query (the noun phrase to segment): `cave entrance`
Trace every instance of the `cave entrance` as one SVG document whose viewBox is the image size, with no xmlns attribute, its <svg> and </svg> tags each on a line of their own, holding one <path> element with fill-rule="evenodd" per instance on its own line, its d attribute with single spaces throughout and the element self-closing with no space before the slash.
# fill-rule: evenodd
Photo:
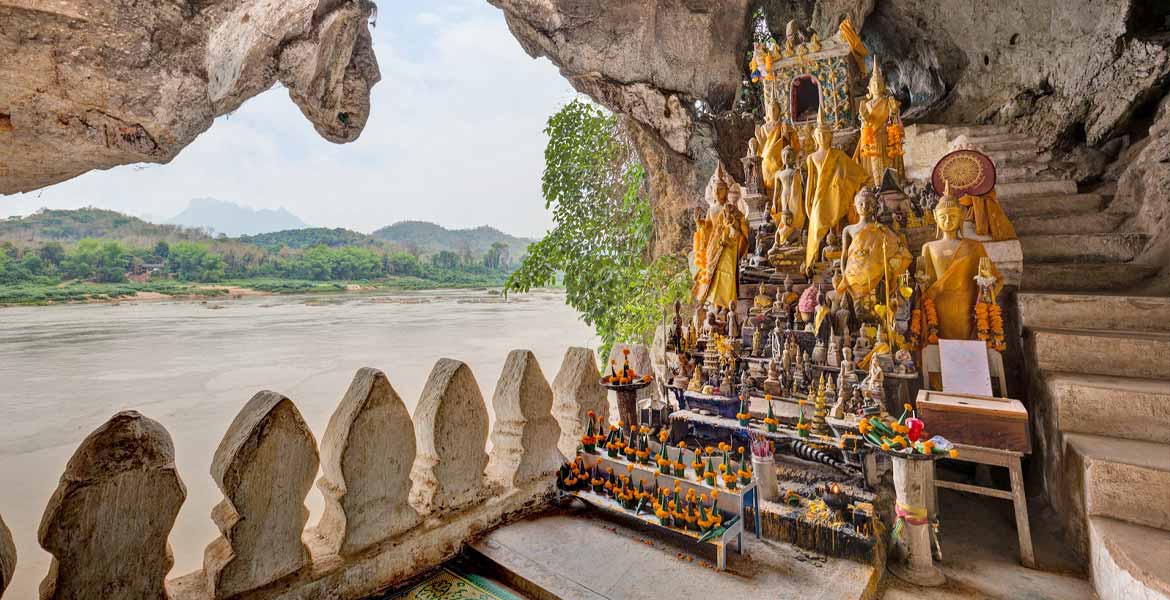
<svg viewBox="0 0 1170 600">
<path fill-rule="evenodd" d="M 804 75 L 793 79 L 791 86 L 791 113 L 794 122 L 815 120 L 819 109 L 820 93 L 818 82 L 812 75 Z"/>
</svg>

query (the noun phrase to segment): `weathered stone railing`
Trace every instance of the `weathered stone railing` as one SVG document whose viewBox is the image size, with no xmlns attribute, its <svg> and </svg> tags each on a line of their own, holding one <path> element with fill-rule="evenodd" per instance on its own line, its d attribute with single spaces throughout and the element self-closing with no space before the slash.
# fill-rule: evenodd
<svg viewBox="0 0 1170 600">
<path fill-rule="evenodd" d="M 583 432 L 582 418 L 589 409 L 604 415 L 606 402 L 592 350 L 571 348 L 555 381 L 555 394 L 530 351 L 510 352 L 491 401 L 495 414 L 490 456 L 485 450 L 490 428 L 487 407 L 469 366 L 444 358 L 434 366 L 412 416 L 383 373 L 366 367 L 358 371 L 325 430 L 320 449 L 292 400 L 272 391 L 259 391 L 234 419 L 215 453 L 210 473 L 225 498 L 210 513 L 221 535 L 206 547 L 202 570 L 169 581 L 165 579 L 173 563 L 167 539 L 187 492 L 175 466 L 174 448 L 169 433 L 158 423 L 134 411 L 120 412 L 88 436 L 75 452 L 46 508 L 39 530 L 39 542 L 54 558 L 41 587 L 41 598 L 148 599 L 358 599 L 386 589 L 458 553 L 466 540 L 518 515 L 543 508 L 554 492 L 555 472 Z M 0 594 L 10 578 L 16 560 L 9 533 L 0 521 Z M 322 475 L 316 482 L 326 501 L 322 517 L 308 530 L 305 501 L 320 467 Z"/>
</svg>

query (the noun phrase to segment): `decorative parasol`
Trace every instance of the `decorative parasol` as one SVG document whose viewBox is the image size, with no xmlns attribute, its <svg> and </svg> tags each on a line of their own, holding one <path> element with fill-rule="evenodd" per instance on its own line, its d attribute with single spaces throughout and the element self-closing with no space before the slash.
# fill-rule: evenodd
<svg viewBox="0 0 1170 600">
<path fill-rule="evenodd" d="M 932 171 L 931 182 L 934 189 L 941 196 L 948 182 L 952 193 L 956 198 L 967 195 L 978 196 L 985 195 L 994 189 L 996 182 L 996 172 L 994 164 L 988 156 L 978 151 L 969 149 L 961 149 L 949 153 L 939 160 Z"/>
</svg>

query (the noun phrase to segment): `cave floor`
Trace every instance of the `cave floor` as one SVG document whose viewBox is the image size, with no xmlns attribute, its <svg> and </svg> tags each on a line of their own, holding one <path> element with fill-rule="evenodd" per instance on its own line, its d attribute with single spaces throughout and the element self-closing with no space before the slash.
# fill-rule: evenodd
<svg viewBox="0 0 1170 600">
<path fill-rule="evenodd" d="M 727 572 L 715 571 L 715 551 L 709 544 L 696 551 L 689 543 L 654 528 L 574 504 L 558 510 L 524 519 L 493 531 L 468 549 L 480 562 L 493 564 L 494 575 L 529 598 L 576 600 L 658 600 L 691 597 L 827 600 L 857 599 L 918 600 L 1001 599 L 1056 600 L 1090 600 L 1096 598 L 1081 566 L 1070 554 L 1039 507 L 1032 510 L 1033 539 L 1039 570 L 1028 569 L 1018 564 L 1016 535 L 1010 503 L 939 489 L 944 561 L 940 564 L 949 581 L 940 588 L 919 588 L 902 582 L 889 573 L 876 573 L 873 567 L 855 561 L 825 557 L 784 543 L 758 539 L 745 533 L 745 552 L 742 556 L 729 547 Z"/>
</svg>

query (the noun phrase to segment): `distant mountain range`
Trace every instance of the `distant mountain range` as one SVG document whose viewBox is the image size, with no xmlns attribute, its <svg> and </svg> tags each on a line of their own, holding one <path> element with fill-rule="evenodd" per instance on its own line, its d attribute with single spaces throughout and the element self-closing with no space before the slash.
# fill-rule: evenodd
<svg viewBox="0 0 1170 600">
<path fill-rule="evenodd" d="M 165 223 L 206 230 L 213 234 L 222 234 L 232 237 L 261 234 L 286 230 L 308 228 L 307 224 L 284 208 L 274 209 L 254 209 L 231 202 L 210 198 L 199 198 L 191 200 L 185 209 Z"/>
<path fill-rule="evenodd" d="M 517 261 L 527 253 L 527 248 L 534 240 L 513 236 L 487 226 L 468 229 L 448 229 L 432 223 L 419 221 L 403 221 L 380 229 L 369 235 L 341 228 L 294 228 L 251 235 L 230 236 L 226 243 L 241 243 L 259 246 L 272 250 L 282 246 L 297 249 L 318 245 L 333 247 L 350 246 L 376 247 L 386 245 L 399 248 L 424 257 L 446 250 L 461 254 L 466 250 L 475 256 L 482 256 L 497 242 L 507 244 L 511 261 Z M 169 242 L 192 241 L 219 243 L 209 232 L 211 221 L 202 221 L 196 225 L 157 224 L 110 210 L 89 207 L 75 210 L 42 210 L 24 217 L 0 218 L 0 242 L 9 241 L 20 244 L 51 242 L 73 243 L 85 238 L 114 239 L 134 247 L 150 247 L 162 239 Z M 282 212 L 301 222 L 286 211 L 256 211 L 228 203 L 210 201 L 218 205 L 229 205 L 220 214 L 242 211 L 251 214 Z M 197 214 L 190 209 L 208 205 L 205 201 L 195 200 L 183 214 Z"/>
<path fill-rule="evenodd" d="M 508 245 L 511 258 L 516 259 L 526 254 L 527 247 L 536 240 L 513 236 L 488 226 L 482 226 L 470 229 L 449 229 L 432 223 L 419 221 L 403 221 L 374 231 L 371 237 L 393 243 L 406 249 L 425 255 L 433 254 L 443 250 L 449 250 L 458 253 L 468 250 L 475 255 L 483 255 L 496 241 Z"/>
</svg>

